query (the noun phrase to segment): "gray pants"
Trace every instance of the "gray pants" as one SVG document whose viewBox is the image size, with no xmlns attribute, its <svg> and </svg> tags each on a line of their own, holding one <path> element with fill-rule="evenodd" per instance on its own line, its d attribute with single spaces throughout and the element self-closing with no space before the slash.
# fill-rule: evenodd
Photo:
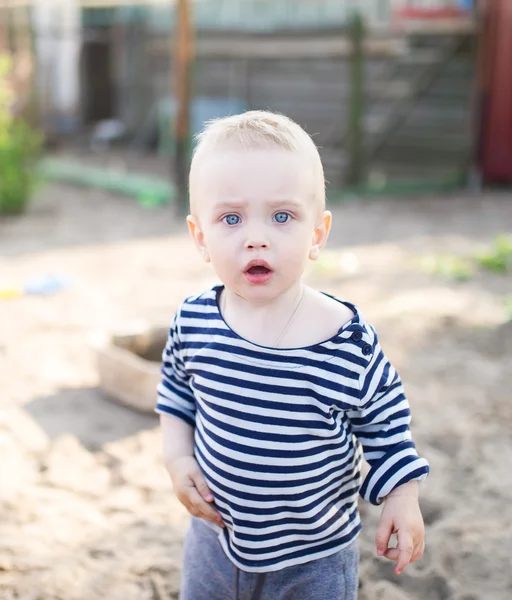
<svg viewBox="0 0 512 600">
<path fill-rule="evenodd" d="M 198 518 L 193 518 L 185 539 L 184 560 L 179 600 L 357 600 L 359 551 L 357 540 L 339 552 L 325 558 L 267 573 L 251 573 L 240 570 L 231 562 L 224 552 L 215 532 Z"/>
</svg>

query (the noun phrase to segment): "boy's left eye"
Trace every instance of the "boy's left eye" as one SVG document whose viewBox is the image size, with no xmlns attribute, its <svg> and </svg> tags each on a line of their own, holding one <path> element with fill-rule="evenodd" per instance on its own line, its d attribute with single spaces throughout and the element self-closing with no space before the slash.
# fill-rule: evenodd
<svg viewBox="0 0 512 600">
<path fill-rule="evenodd" d="M 285 212 L 279 212 L 275 214 L 273 218 L 276 222 L 281 223 L 286 223 L 291 217 L 289 213 Z"/>
</svg>

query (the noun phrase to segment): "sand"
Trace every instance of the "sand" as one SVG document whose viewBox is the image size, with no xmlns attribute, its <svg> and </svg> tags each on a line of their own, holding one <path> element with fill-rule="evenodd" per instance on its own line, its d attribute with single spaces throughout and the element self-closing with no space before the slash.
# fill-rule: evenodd
<svg viewBox="0 0 512 600">
<path fill-rule="evenodd" d="M 183 537 L 189 518 L 174 496 L 160 458 L 160 440 L 155 416 L 136 413 L 105 398 L 100 391 L 90 341 L 96 332 L 122 331 L 145 324 L 167 324 L 182 298 L 217 281 L 210 270 L 199 262 L 185 232 L 168 208 L 143 209 L 130 199 L 57 185 L 42 190 L 26 216 L 0 220 L 0 281 L 22 285 L 39 274 L 56 273 L 69 278 L 69 288 L 48 297 L 30 296 L 0 301 L 0 600 L 135 600 L 177 598 Z M 309 283 L 355 302 L 379 331 L 382 344 L 402 375 L 413 410 L 413 433 L 420 452 L 430 460 L 433 474 L 421 487 L 421 503 L 427 527 L 426 555 L 397 578 L 391 563 L 375 556 L 374 540 L 380 509 L 363 504 L 364 530 L 361 539 L 360 600 L 511 600 L 512 584 L 512 324 L 507 323 L 503 297 L 512 293 L 511 277 L 478 271 L 469 281 L 452 282 L 422 271 L 417 264 L 428 254 L 443 252 L 466 254 L 491 241 L 496 234 L 512 230 L 512 197 L 503 193 L 472 197 L 461 194 L 452 197 L 354 202 L 334 209 L 335 226 L 323 264 L 307 273 Z"/>
</svg>

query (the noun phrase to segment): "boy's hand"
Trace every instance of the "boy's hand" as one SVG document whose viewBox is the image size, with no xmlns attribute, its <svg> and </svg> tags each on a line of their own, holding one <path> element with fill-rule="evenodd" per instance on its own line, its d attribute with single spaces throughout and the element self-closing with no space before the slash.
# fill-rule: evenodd
<svg viewBox="0 0 512 600">
<path fill-rule="evenodd" d="M 376 538 L 376 545 L 378 554 L 396 562 L 394 571 L 396 575 L 400 574 L 408 564 L 416 561 L 423 556 L 424 548 L 424 525 L 418 502 L 418 483 L 413 480 L 393 490 L 387 497 L 382 511 Z M 397 534 L 398 543 L 396 548 L 388 548 L 390 538 L 393 533 Z"/>
<path fill-rule="evenodd" d="M 175 493 L 180 501 L 191 515 L 205 519 L 219 526 L 224 527 L 221 515 L 218 512 L 211 504 L 214 499 L 213 495 L 209 489 L 203 474 L 197 462 L 193 456 L 185 456 L 176 459 L 167 467 L 172 481 Z"/>
</svg>

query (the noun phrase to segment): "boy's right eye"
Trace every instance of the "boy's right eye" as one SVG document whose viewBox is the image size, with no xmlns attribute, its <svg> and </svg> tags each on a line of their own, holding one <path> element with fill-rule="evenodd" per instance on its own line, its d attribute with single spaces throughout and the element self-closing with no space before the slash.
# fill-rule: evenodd
<svg viewBox="0 0 512 600">
<path fill-rule="evenodd" d="M 227 224 L 230 225 L 234 225 L 239 224 L 241 220 L 239 216 L 235 214 L 230 214 L 223 217 L 223 221 Z"/>
</svg>

